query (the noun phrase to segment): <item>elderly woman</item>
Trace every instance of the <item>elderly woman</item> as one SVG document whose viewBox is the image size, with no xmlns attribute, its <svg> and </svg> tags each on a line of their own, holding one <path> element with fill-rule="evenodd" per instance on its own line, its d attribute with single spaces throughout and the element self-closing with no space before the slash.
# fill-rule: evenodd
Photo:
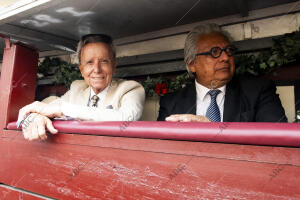
<svg viewBox="0 0 300 200">
<path fill-rule="evenodd" d="M 24 107 L 19 111 L 18 126 L 22 125 L 23 132 L 25 139 L 31 140 L 38 139 L 46 139 L 46 128 L 53 134 L 58 132 L 53 126 L 49 118 L 58 117 L 67 117 L 81 120 L 100 121 L 131 121 L 138 120 L 142 114 L 145 97 L 145 92 L 142 86 L 138 83 L 134 81 L 128 81 L 120 79 L 113 79 L 112 77 L 116 70 L 116 53 L 110 36 L 102 34 L 92 34 L 81 37 L 77 50 L 79 62 L 79 68 L 84 80 L 77 80 L 73 82 L 69 90 L 61 97 L 48 104 L 41 102 L 35 102 Z"/>
</svg>

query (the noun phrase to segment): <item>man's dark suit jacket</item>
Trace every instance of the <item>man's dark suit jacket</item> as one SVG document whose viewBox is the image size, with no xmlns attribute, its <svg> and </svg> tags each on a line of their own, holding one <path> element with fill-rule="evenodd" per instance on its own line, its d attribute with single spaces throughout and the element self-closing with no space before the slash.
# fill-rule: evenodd
<svg viewBox="0 0 300 200">
<path fill-rule="evenodd" d="M 285 113 L 280 101 L 279 97 L 276 93 L 276 88 L 272 81 L 263 80 L 258 78 L 242 77 L 232 79 L 227 85 L 225 97 L 223 120 L 225 122 L 286 122 L 287 120 Z M 159 115 L 157 121 L 164 121 L 166 117 L 172 114 L 196 114 L 196 91 L 195 84 L 193 81 L 193 84 L 186 87 L 176 93 L 171 93 L 161 97 Z"/>
</svg>

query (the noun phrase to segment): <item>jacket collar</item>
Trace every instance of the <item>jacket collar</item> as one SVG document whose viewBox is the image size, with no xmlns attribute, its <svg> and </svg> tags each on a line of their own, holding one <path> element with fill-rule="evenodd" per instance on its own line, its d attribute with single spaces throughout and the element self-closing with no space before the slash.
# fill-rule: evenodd
<svg viewBox="0 0 300 200">
<path fill-rule="evenodd" d="M 226 122 L 230 121 L 232 122 L 236 122 L 240 121 L 241 105 L 241 101 L 239 84 L 237 83 L 237 79 L 233 78 L 227 85 L 226 87 L 226 91 L 224 104 L 224 108 L 223 121 Z"/>
<path fill-rule="evenodd" d="M 240 93 L 239 84 L 237 83 L 237 79 L 233 79 L 228 83 L 226 87 L 226 91 L 224 105 L 223 121 L 225 122 L 232 121 L 240 121 L 241 104 Z M 185 88 L 181 91 L 179 96 L 176 108 L 175 113 L 182 114 L 196 114 L 196 92 L 195 83 L 193 80 L 193 83 Z"/>
<path fill-rule="evenodd" d="M 175 109 L 175 113 L 182 114 L 196 114 L 196 93 L 195 82 L 191 83 L 193 84 L 187 86 L 183 89 L 180 92 L 177 104 L 178 104 Z"/>
</svg>

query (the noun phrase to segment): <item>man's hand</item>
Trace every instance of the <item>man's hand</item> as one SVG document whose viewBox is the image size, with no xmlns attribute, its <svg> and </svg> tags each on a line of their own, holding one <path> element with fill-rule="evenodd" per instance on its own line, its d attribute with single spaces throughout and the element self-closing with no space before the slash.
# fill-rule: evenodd
<svg viewBox="0 0 300 200">
<path fill-rule="evenodd" d="M 55 117 L 61 117 L 62 115 L 61 109 L 59 104 L 47 104 L 42 102 L 36 101 L 32 103 L 23 107 L 23 108 L 19 110 L 18 120 L 18 124 L 24 119 L 27 114 L 32 113 L 37 113 L 45 116 L 50 118 Z"/>
<path fill-rule="evenodd" d="M 171 115 L 165 119 L 166 121 L 175 122 L 210 122 L 210 121 L 207 117 L 199 115 L 185 114 L 173 114 L 175 115 Z"/>
<path fill-rule="evenodd" d="M 30 141 L 39 139 L 43 140 L 47 139 L 46 130 L 47 129 L 50 133 L 54 134 L 58 132 L 54 127 L 53 128 L 52 122 L 49 118 L 42 115 L 36 113 L 32 113 L 25 119 L 22 125 L 22 129 L 23 133 L 25 139 L 30 140 Z"/>
</svg>

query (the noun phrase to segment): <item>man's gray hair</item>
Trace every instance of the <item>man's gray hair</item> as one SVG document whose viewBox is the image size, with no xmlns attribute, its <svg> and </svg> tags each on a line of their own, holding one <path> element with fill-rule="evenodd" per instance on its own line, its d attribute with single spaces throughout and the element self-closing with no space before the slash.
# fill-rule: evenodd
<svg viewBox="0 0 300 200">
<path fill-rule="evenodd" d="M 115 47 L 112 40 L 111 36 L 103 34 L 89 34 L 81 37 L 81 39 L 78 44 L 77 49 L 77 58 L 80 65 L 81 61 L 81 54 L 82 48 L 86 45 L 90 43 L 97 43 L 99 42 L 104 43 L 110 46 L 111 48 L 113 58 L 112 58 L 114 62 L 116 59 L 116 52 Z"/>
<path fill-rule="evenodd" d="M 198 49 L 198 40 L 201 35 L 213 33 L 218 33 L 222 34 L 225 38 L 227 38 L 230 43 L 232 41 L 231 37 L 228 32 L 223 31 L 219 25 L 215 24 L 204 24 L 202 25 L 196 26 L 193 30 L 189 32 L 187 36 L 185 41 L 184 54 L 184 59 L 188 72 L 190 72 L 188 66 L 189 65 L 194 62 L 195 58 L 196 60 L 196 56 Z"/>
</svg>

